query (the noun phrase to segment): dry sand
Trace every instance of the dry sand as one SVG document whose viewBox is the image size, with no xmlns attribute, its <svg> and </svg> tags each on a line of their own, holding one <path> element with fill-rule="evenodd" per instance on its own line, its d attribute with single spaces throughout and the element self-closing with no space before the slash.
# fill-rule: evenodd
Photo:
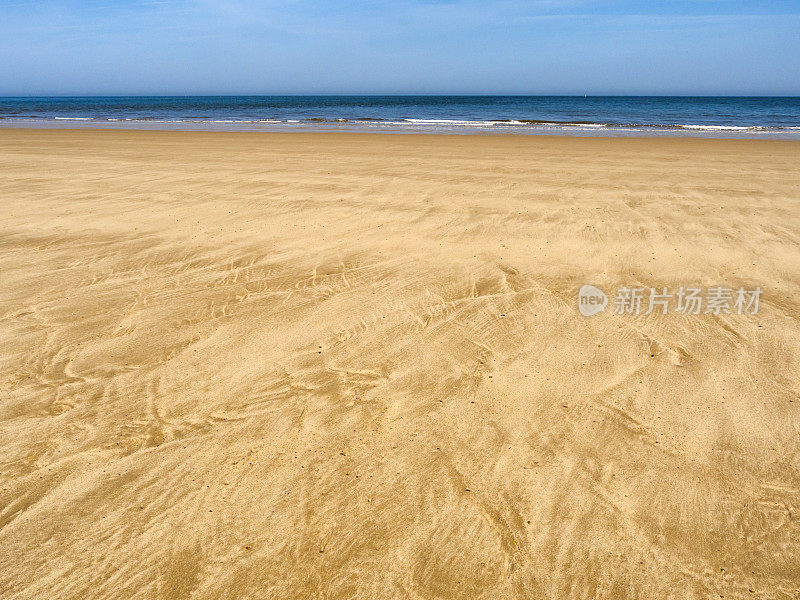
<svg viewBox="0 0 800 600">
<path fill-rule="evenodd" d="M 0 394 L 0 596 L 4 599 L 222 599 L 355 598 L 372 599 L 798 598 L 800 581 L 800 143 L 775 141 L 7 130 L 0 130 Z M 601 286 L 760 285 L 764 292 L 758 315 L 578 315 L 575 295 L 583 282 Z"/>
</svg>

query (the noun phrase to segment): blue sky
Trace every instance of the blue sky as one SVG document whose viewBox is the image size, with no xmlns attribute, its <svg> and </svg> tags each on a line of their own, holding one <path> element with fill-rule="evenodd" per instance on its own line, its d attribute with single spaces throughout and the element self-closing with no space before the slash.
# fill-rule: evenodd
<svg viewBox="0 0 800 600">
<path fill-rule="evenodd" d="M 800 0 L 749 1 L 723 0 L 621 1 L 546 0 L 451 0 L 251 1 L 235 0 L 0 0 L 0 95 L 392 93 L 601 94 L 691 94 L 800 95 Z"/>
</svg>

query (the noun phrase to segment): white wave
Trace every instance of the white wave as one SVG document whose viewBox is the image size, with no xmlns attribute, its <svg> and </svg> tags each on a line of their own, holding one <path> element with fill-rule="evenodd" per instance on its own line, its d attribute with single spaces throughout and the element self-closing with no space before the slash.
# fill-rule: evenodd
<svg viewBox="0 0 800 600">
<path fill-rule="evenodd" d="M 678 125 L 677 127 L 679 128 L 695 130 L 724 131 L 757 130 L 762 128 L 760 127 L 736 126 L 714 125 Z"/>
<path fill-rule="evenodd" d="M 93 120 L 93 118 L 89 117 L 54 117 L 55 120 L 67 120 L 84 121 Z"/>
<path fill-rule="evenodd" d="M 464 126 L 481 127 L 492 126 L 496 121 L 476 121 L 466 120 L 444 119 L 416 119 L 408 118 L 405 122 L 421 125 L 432 125 L 455 126 Z"/>
<path fill-rule="evenodd" d="M 609 125 L 601 123 L 581 123 L 559 122 L 549 122 L 543 121 L 545 122 L 520 123 L 533 128 L 545 128 L 568 129 L 597 129 L 610 127 Z"/>
<path fill-rule="evenodd" d="M 397 126 L 403 126 L 408 127 L 409 123 L 406 121 L 356 121 L 355 124 L 361 127 L 363 126 L 372 127 Z"/>
</svg>

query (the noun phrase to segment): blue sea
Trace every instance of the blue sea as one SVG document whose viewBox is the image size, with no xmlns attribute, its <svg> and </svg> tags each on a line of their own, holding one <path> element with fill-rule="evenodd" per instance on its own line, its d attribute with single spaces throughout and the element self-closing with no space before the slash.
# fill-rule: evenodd
<svg viewBox="0 0 800 600">
<path fill-rule="evenodd" d="M 113 128 L 252 131 L 360 131 L 453 133 L 600 135 L 606 136 L 649 135 L 800 139 L 800 97 L 745 97 L 477 96 L 232 96 L 132 97 L 50 97 L 0 98 L 0 127 Z"/>
</svg>

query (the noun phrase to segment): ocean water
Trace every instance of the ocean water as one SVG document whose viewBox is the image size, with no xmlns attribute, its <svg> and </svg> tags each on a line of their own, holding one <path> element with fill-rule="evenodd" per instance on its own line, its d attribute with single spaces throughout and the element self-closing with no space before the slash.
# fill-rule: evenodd
<svg viewBox="0 0 800 600">
<path fill-rule="evenodd" d="M 448 133 L 603 135 L 655 135 L 800 139 L 800 97 L 711 97 L 509 96 L 241 96 L 137 97 L 54 97 L 0 98 L 0 127 L 71 127 L 250 131 L 327 130 Z"/>
</svg>

